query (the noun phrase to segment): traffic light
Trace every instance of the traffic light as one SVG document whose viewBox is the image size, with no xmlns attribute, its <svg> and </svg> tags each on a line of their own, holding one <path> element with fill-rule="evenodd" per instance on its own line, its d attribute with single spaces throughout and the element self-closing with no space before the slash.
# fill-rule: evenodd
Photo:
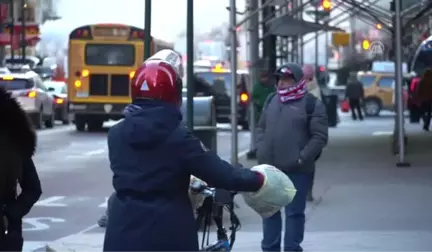
<svg viewBox="0 0 432 252">
<path fill-rule="evenodd" d="M 368 50 L 370 48 L 370 44 L 369 40 L 363 40 L 362 43 L 362 47 L 364 50 Z"/>
<path fill-rule="evenodd" d="M 321 3 L 321 5 L 325 12 L 326 11 L 330 11 L 332 8 L 332 4 L 331 0 L 322 0 Z"/>
<path fill-rule="evenodd" d="M 377 22 L 376 27 L 379 31 L 380 30 L 382 29 L 382 24 L 378 23 Z"/>
</svg>

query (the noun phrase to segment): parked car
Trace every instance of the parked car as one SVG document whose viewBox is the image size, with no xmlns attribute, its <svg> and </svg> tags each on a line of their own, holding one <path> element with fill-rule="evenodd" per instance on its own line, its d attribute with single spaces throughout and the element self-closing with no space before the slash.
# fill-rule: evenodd
<svg viewBox="0 0 432 252">
<path fill-rule="evenodd" d="M 1 87 L 11 92 L 12 96 L 16 98 L 23 108 L 29 115 L 36 128 L 39 129 L 44 125 L 48 128 L 54 128 L 54 107 L 55 109 L 54 98 L 48 92 L 47 88 L 42 81 L 38 74 L 32 71 L 29 71 L 25 73 L 20 73 L 0 74 L 0 87 Z M 7 118 L 2 118 L 2 120 L 7 120 Z"/>
<path fill-rule="evenodd" d="M 69 116 L 68 103 L 69 105 L 67 94 L 67 85 L 65 82 L 48 80 L 44 82 L 45 86 L 48 88 L 48 92 L 52 95 L 54 99 L 55 109 L 55 120 L 61 121 L 65 125 L 69 124 Z"/>
<path fill-rule="evenodd" d="M 195 70 L 195 75 L 197 79 L 195 89 L 195 96 L 206 96 L 211 95 L 215 97 L 217 120 L 218 123 L 230 123 L 231 119 L 231 90 L 232 86 L 231 79 L 232 74 L 231 74 L 230 70 L 219 67 L 214 67 L 216 68 L 204 70 L 206 69 Z M 239 70 L 237 73 L 237 81 L 236 85 L 237 89 L 238 112 L 237 117 L 239 127 L 240 126 L 245 130 L 249 130 L 248 109 L 250 95 L 247 88 L 248 76 L 247 72 Z"/>
</svg>

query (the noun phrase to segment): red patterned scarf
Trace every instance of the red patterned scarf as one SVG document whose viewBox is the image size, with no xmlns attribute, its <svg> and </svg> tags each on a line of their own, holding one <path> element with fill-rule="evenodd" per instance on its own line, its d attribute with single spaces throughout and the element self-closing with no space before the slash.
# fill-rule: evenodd
<svg viewBox="0 0 432 252">
<path fill-rule="evenodd" d="M 282 103 L 285 103 L 291 101 L 300 99 L 305 96 L 305 95 L 308 91 L 307 88 L 307 84 L 306 82 L 303 78 L 299 83 L 288 88 L 278 89 L 277 92 L 279 98 Z"/>
</svg>

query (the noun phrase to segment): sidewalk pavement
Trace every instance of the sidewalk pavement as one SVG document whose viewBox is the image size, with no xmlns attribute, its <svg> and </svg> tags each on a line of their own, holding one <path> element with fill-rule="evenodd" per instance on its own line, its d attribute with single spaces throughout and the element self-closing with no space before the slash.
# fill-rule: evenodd
<svg viewBox="0 0 432 252">
<path fill-rule="evenodd" d="M 391 155 L 390 137 L 385 135 L 379 135 L 355 133 L 357 129 L 353 129 L 354 134 L 338 134 L 338 129 L 332 130 L 329 144 L 318 163 L 314 190 L 316 202 L 308 206 L 305 240 L 303 244 L 305 251 L 430 251 L 432 247 L 432 175 L 431 159 L 428 154 L 432 152 L 432 133 L 421 132 L 414 126 L 407 129 L 409 138 L 408 157 L 412 163 L 412 167 L 406 168 L 399 168 L 395 167 L 396 158 Z M 65 238 L 48 245 L 53 251 L 100 251 L 103 238 L 103 234 L 83 234 Z M 240 229 L 233 251 L 260 251 L 260 241 L 262 236 L 259 228 Z M 243 159 L 239 160 L 247 167 L 256 163 Z M 240 219 L 257 218 L 256 214 L 250 211 L 251 216 L 240 216 Z"/>
</svg>

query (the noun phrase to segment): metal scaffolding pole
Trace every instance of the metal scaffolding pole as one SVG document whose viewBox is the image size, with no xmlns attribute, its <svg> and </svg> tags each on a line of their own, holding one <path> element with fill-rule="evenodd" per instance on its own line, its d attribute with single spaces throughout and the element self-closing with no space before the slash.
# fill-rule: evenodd
<svg viewBox="0 0 432 252">
<path fill-rule="evenodd" d="M 402 87 L 403 83 L 402 66 L 402 50 L 401 39 L 402 35 L 401 14 L 401 0 L 395 0 L 395 52 L 396 60 L 395 64 L 396 68 L 395 70 L 396 78 L 396 101 L 397 106 L 396 110 L 397 122 L 397 133 L 399 152 L 399 159 L 396 167 L 407 167 L 411 165 L 405 159 L 405 143 L 404 120 L 403 92 Z"/>
<path fill-rule="evenodd" d="M 231 89 L 231 165 L 238 165 L 238 139 L 237 116 L 237 73 L 237 47 L 236 16 L 236 4 L 235 0 L 230 0 L 230 20 L 231 42 L 231 63 L 230 67 L 231 71 L 231 84 L 232 82 Z"/>
<path fill-rule="evenodd" d="M 254 63 L 259 61 L 259 16 L 256 12 L 255 15 L 250 15 L 251 17 L 249 21 L 249 30 L 248 28 L 249 34 L 249 61 L 254 64 L 249 64 L 249 71 L 251 79 L 251 90 L 249 91 L 251 94 L 255 85 L 259 81 L 258 72 L 258 65 Z M 256 124 L 257 122 L 255 118 L 256 116 L 255 106 L 252 104 L 250 104 L 249 109 L 250 110 L 249 123 L 251 135 L 250 150 L 253 151 L 256 149 L 255 143 L 256 131 Z M 250 4 L 249 9 L 250 12 L 254 13 L 256 9 L 258 9 L 259 4 L 259 0 L 249 0 Z"/>
</svg>

